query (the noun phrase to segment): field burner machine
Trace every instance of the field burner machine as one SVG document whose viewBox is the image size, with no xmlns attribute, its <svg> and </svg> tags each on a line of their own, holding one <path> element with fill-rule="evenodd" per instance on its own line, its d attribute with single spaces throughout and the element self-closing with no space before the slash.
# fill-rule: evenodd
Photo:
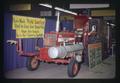
<svg viewBox="0 0 120 83">
<path fill-rule="evenodd" d="M 28 70 L 32 71 L 37 69 L 39 66 L 41 61 L 42 62 L 50 63 L 61 64 L 68 65 L 67 70 L 68 75 L 69 77 L 73 77 L 77 75 L 80 69 L 81 64 L 82 60 L 83 45 L 81 41 L 78 45 L 78 43 L 75 43 L 75 33 L 69 32 L 48 32 L 50 33 L 46 33 L 44 37 L 44 47 L 41 48 L 37 46 L 35 47 L 37 50 L 37 52 L 35 53 L 25 53 L 22 48 L 23 48 L 22 39 L 18 39 L 17 41 L 13 40 L 9 40 L 6 42 L 9 42 L 11 44 L 15 44 L 17 49 L 15 50 L 17 51 L 19 55 L 24 56 L 28 57 L 27 58 L 26 66 Z"/>
</svg>

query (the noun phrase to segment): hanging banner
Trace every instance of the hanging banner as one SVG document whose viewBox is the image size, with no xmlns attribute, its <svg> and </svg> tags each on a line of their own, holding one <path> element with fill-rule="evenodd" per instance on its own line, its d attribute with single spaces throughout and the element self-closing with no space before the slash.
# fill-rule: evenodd
<svg viewBox="0 0 120 83">
<path fill-rule="evenodd" d="M 14 30 L 16 30 L 16 38 L 40 38 L 44 36 L 45 22 L 45 18 L 39 18 L 27 17 L 23 16 L 13 15 L 12 28 Z"/>
</svg>

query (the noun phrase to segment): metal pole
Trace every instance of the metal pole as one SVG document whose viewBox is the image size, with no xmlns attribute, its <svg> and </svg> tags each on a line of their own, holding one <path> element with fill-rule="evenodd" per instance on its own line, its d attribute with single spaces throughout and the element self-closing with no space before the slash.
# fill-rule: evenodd
<svg viewBox="0 0 120 83">
<path fill-rule="evenodd" d="M 19 45 L 18 44 L 19 50 L 19 54 L 22 54 L 23 52 L 23 50 L 22 39 L 18 39 Z"/>
<path fill-rule="evenodd" d="M 61 12 L 57 11 L 57 16 L 56 27 L 56 32 L 59 32 L 59 27 L 60 19 L 59 21 L 60 17 L 60 13 Z"/>
<path fill-rule="evenodd" d="M 107 34 L 108 32 L 107 37 L 108 39 L 107 46 L 109 50 L 109 33 L 110 35 L 109 29 L 110 27 L 108 22 L 108 25 Z"/>
</svg>

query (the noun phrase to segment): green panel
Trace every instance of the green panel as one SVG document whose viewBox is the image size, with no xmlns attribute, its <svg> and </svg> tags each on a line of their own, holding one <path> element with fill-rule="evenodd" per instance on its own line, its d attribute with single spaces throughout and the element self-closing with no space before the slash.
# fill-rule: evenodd
<svg viewBox="0 0 120 83">
<path fill-rule="evenodd" d="M 88 52 L 89 64 L 89 68 L 93 68 L 94 67 L 102 62 L 102 55 L 101 46 L 98 45 L 98 47 L 92 46 L 92 43 L 90 47 L 88 47 Z M 97 43 L 96 42 L 96 44 L 97 44 Z"/>
</svg>

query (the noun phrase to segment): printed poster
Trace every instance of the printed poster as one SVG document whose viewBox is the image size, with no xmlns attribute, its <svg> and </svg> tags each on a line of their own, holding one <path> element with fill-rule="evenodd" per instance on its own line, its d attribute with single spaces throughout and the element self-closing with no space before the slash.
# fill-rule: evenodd
<svg viewBox="0 0 120 83">
<path fill-rule="evenodd" d="M 45 18 L 36 18 L 24 16 L 13 15 L 12 24 L 12 29 L 15 30 L 16 30 L 16 38 L 42 38 L 44 36 L 45 22 Z"/>
</svg>

